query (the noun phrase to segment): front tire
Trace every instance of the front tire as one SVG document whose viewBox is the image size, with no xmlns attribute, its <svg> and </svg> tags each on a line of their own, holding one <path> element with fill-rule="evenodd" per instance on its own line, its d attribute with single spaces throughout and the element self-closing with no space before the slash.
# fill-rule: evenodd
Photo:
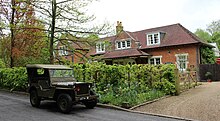
<svg viewBox="0 0 220 121">
<path fill-rule="evenodd" d="M 60 94 L 57 99 L 57 103 L 58 107 L 62 113 L 69 113 L 72 109 L 72 99 L 69 94 Z"/>
<path fill-rule="evenodd" d="M 31 90 L 30 93 L 30 102 L 33 107 L 39 107 L 40 105 L 41 99 L 38 95 L 36 90 Z"/>
</svg>

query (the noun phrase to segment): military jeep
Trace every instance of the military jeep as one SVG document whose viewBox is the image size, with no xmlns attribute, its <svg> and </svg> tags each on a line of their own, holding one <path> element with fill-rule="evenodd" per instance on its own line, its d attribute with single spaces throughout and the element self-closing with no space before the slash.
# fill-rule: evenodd
<svg viewBox="0 0 220 121">
<path fill-rule="evenodd" d="M 93 108 L 96 106 L 98 98 L 92 89 L 92 83 L 78 82 L 74 77 L 73 69 L 69 67 L 62 65 L 54 65 L 34 64 L 30 64 L 26 66 L 28 75 L 28 91 L 30 94 L 30 102 L 33 107 L 39 107 L 42 100 L 55 100 L 60 111 L 64 113 L 68 113 L 71 111 L 73 104 L 83 104 L 88 108 Z"/>
</svg>

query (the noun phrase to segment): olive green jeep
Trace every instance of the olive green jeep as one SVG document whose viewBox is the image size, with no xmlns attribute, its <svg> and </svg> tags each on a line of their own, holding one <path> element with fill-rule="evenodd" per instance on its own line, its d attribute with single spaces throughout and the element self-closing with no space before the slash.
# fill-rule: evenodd
<svg viewBox="0 0 220 121">
<path fill-rule="evenodd" d="M 92 89 L 92 84 L 90 83 L 82 82 L 78 82 L 74 77 L 73 69 L 69 67 L 62 65 L 54 65 L 34 64 L 30 64 L 26 66 L 28 75 L 28 91 L 30 94 L 30 102 L 33 107 L 38 107 L 40 106 L 40 102 L 44 100 L 55 100 L 57 103 L 57 105 L 61 112 L 65 113 L 69 113 L 72 109 L 73 104 L 83 104 L 88 108 L 93 108 L 95 107 L 97 103 L 98 97 L 94 92 Z"/>
</svg>

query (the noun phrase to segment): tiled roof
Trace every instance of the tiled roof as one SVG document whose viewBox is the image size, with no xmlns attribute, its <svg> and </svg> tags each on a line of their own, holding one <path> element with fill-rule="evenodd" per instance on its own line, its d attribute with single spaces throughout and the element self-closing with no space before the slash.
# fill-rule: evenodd
<svg viewBox="0 0 220 121">
<path fill-rule="evenodd" d="M 72 47 L 77 50 L 89 50 L 90 45 L 88 43 L 84 42 L 72 42 Z"/>
<path fill-rule="evenodd" d="M 171 25 L 160 27 L 143 30 L 141 31 L 133 32 L 134 36 L 140 41 L 141 45 L 141 49 L 146 49 L 150 48 L 163 47 L 170 46 L 181 45 L 197 43 L 204 43 L 205 45 L 205 42 L 204 42 L 180 24 L 174 24 L 172 25 Z M 162 38 L 161 39 L 160 44 L 155 46 L 147 46 L 147 39 L 146 37 L 148 33 L 153 33 L 155 32 L 159 32 L 164 33 L 164 37 Z"/>
<path fill-rule="evenodd" d="M 124 50 L 120 50 L 110 51 L 105 53 L 103 58 L 106 59 L 118 58 L 129 57 L 135 57 L 139 56 L 137 57 L 144 56 L 148 56 L 150 55 L 138 49 L 126 49 Z"/>
<path fill-rule="evenodd" d="M 142 51 L 139 50 L 163 47 L 174 46 L 181 45 L 194 44 L 198 44 L 200 43 L 207 46 L 210 46 L 202 40 L 200 39 L 194 34 L 178 23 L 178 24 L 169 25 L 165 26 L 148 29 L 143 30 L 134 32 L 123 31 L 119 34 L 114 36 L 103 38 L 101 39 L 110 41 L 113 45 L 111 46 L 115 46 L 114 44 L 116 40 L 130 38 L 136 42 L 140 42 L 140 47 L 138 50 L 137 48 L 122 50 L 116 50 L 108 51 L 105 53 L 101 53 L 103 54 L 105 59 L 110 58 L 117 58 L 128 57 L 141 56 L 143 55 L 146 56 L 150 55 Z M 158 33 L 158 32 L 163 33 L 164 36 L 161 38 L 160 43 L 161 44 L 155 45 L 147 45 L 147 34 Z M 96 55 L 94 51 L 92 55 Z"/>
</svg>

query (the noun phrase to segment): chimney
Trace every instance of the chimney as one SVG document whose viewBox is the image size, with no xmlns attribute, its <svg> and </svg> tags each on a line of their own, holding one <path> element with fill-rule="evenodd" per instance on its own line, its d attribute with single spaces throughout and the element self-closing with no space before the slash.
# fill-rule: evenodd
<svg viewBox="0 0 220 121">
<path fill-rule="evenodd" d="M 116 33 L 117 34 L 118 34 L 123 31 L 123 29 L 122 22 L 118 21 L 117 20 Z"/>
</svg>

